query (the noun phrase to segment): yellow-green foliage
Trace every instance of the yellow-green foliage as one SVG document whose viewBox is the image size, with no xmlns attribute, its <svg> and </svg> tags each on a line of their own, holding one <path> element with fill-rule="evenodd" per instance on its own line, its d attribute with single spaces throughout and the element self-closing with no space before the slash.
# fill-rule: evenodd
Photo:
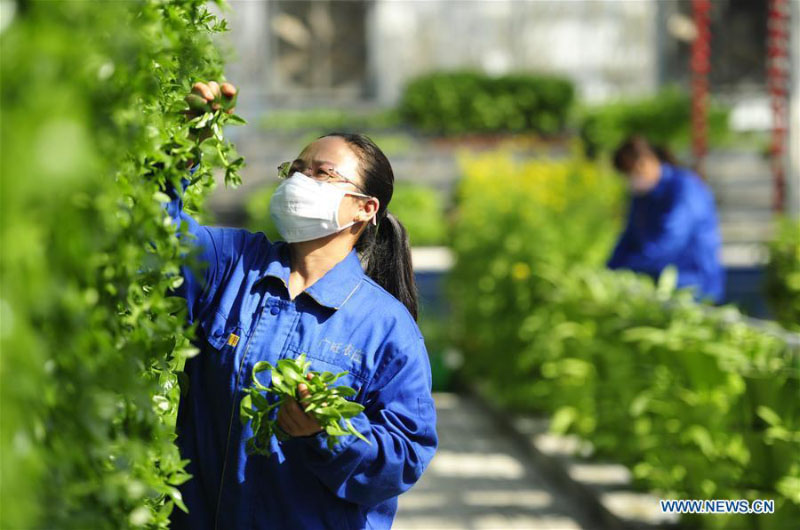
<svg viewBox="0 0 800 530">
<path fill-rule="evenodd" d="M 470 364 L 478 375 L 485 367 L 480 361 L 482 352 L 513 356 L 524 344 L 517 338 L 517 331 L 528 312 L 534 308 L 547 285 L 535 280 L 546 274 L 563 270 L 572 263 L 601 264 L 613 242 L 615 226 L 620 216 L 621 184 L 617 176 L 599 166 L 580 159 L 555 160 L 541 159 L 516 160 L 510 150 L 479 155 L 462 154 L 460 160 L 464 176 L 456 191 L 457 210 L 452 242 L 457 261 L 449 283 L 459 344 L 475 362 Z"/>
</svg>

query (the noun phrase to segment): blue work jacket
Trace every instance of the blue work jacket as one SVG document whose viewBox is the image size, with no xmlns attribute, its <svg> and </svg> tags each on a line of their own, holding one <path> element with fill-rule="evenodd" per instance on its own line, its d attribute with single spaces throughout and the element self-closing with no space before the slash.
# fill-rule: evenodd
<svg viewBox="0 0 800 530">
<path fill-rule="evenodd" d="M 295 299 L 290 299 L 288 290 L 290 267 L 288 243 L 282 241 L 270 242 L 264 234 L 238 229 L 202 226 L 182 211 L 182 197 L 171 188 L 172 201 L 165 205 L 173 219 L 185 221 L 206 267 L 183 267 L 184 282 L 175 293 L 187 299 L 189 320 L 198 323 L 196 344 L 202 351 L 185 363 L 189 391 L 180 400 L 177 422 L 177 443 L 193 478 L 179 487 L 189 514 L 175 507 L 170 518 L 172 530 L 305 529 L 389 529 L 397 509 L 398 496 L 418 481 L 438 446 L 429 360 L 423 337 L 414 319 L 404 305 L 365 274 L 355 249 Z M 239 402 L 251 381 L 253 364 L 262 361 L 275 362 L 305 353 L 314 371 L 349 372 L 335 383 L 353 387 L 358 393 L 352 398 L 366 408 L 351 422 L 372 444 L 347 435 L 330 451 L 326 433 L 271 442 L 272 456 L 246 455 L 245 443 L 253 431 L 240 423 Z M 269 382 L 269 372 L 261 372 L 258 379 Z"/>
<path fill-rule="evenodd" d="M 717 303 L 722 301 L 724 294 L 724 271 L 719 260 L 719 254 L 721 245 L 714 199 L 709 187 L 693 171 L 662 163 L 660 180 L 654 188 L 645 194 L 633 197 L 630 206 L 626 226 L 608 262 L 608 267 L 612 269 L 628 269 L 657 278 L 667 265 L 673 264 L 678 270 L 678 287 L 694 287 L 696 299 L 708 299 Z"/>
</svg>

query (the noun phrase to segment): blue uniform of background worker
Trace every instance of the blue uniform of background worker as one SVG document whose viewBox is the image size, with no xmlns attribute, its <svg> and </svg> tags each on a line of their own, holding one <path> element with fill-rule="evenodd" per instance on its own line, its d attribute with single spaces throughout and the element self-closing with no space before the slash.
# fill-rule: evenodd
<svg viewBox="0 0 800 530">
<path fill-rule="evenodd" d="M 658 154 L 642 137 L 633 137 L 618 148 L 614 156 L 614 167 L 627 176 L 632 195 L 626 226 L 608 262 L 610 269 L 628 269 L 657 278 L 667 265 L 674 265 L 678 271 L 678 287 L 694 287 L 696 299 L 706 299 L 716 303 L 722 302 L 724 295 L 724 270 L 719 261 L 721 241 L 713 196 L 708 186 L 693 172 L 670 163 L 668 155 Z"/>
</svg>

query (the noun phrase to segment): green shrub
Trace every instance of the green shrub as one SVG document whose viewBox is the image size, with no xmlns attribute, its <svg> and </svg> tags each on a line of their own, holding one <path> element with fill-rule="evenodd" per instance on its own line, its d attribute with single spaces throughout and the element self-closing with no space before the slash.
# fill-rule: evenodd
<svg viewBox="0 0 800 530">
<path fill-rule="evenodd" d="M 443 204 L 440 194 L 434 190 L 425 186 L 403 183 L 396 183 L 389 209 L 404 225 L 409 233 L 411 244 L 418 246 L 443 244 L 446 236 L 446 228 L 443 213 Z M 271 241 L 282 239 L 279 234 L 269 214 L 269 202 L 278 184 L 274 184 L 265 187 L 250 195 L 245 205 L 247 216 L 247 228 L 252 231 L 264 232 Z"/>
<path fill-rule="evenodd" d="M 175 237 L 175 227 L 166 224 L 160 188 L 168 179 L 177 185 L 189 159 L 198 157 L 197 145 L 188 139 L 183 99 L 195 79 L 221 79 L 221 61 L 210 35 L 226 29 L 198 0 L 133 2 L 5 2 L 0 40 L 0 100 L 3 111 L 0 210 L 2 294 L 0 300 L 1 400 L 0 528 L 164 528 L 174 504 L 183 505 L 176 486 L 188 478 L 173 439 L 178 391 L 177 372 L 194 350 L 188 342 L 183 301 L 165 294 L 179 283 L 179 256 L 189 248 Z M 216 136 L 203 143 L 209 163 L 194 175 L 200 182 L 186 193 L 188 208 L 196 210 L 211 184 L 210 166 L 226 166 L 228 180 L 235 181 L 240 160 L 227 164 L 234 152 Z"/>
<path fill-rule="evenodd" d="M 405 89 L 399 107 L 401 117 L 424 132 L 438 134 L 452 134 L 533 131 L 544 134 L 553 134 L 562 130 L 574 98 L 574 87 L 568 80 L 554 77 L 519 74 L 491 77 L 478 72 L 463 71 L 435 73 L 423 76 L 411 81 Z"/>
<path fill-rule="evenodd" d="M 800 220 L 796 219 L 786 218 L 779 221 L 777 235 L 769 245 L 769 258 L 766 267 L 766 289 L 768 299 L 777 319 L 785 326 L 791 329 L 800 330 Z"/>
<path fill-rule="evenodd" d="M 443 245 L 446 239 L 446 227 L 443 212 L 444 201 L 441 193 L 429 187 L 422 185 L 398 182 L 395 186 L 392 198 L 389 205 L 389 211 L 401 221 L 409 233 L 410 242 L 412 246 L 420 246 Z"/>
<path fill-rule="evenodd" d="M 262 128 L 269 131 L 292 132 L 303 130 L 340 131 L 356 131 L 393 128 L 400 124 L 398 115 L 394 109 L 361 111 L 353 109 L 311 108 L 312 109 L 276 110 L 265 113 L 259 123 Z"/>
<path fill-rule="evenodd" d="M 755 329 L 734 309 L 696 305 L 688 291 L 674 292 L 675 273 L 668 269 L 656 286 L 649 278 L 601 267 L 617 234 L 620 204 L 619 181 L 600 168 L 579 160 L 516 162 L 502 154 L 487 154 L 467 162 L 459 189 L 453 237 L 456 262 L 448 282 L 454 321 L 453 334 L 466 362 L 463 373 L 510 409 L 550 414 L 556 431 L 576 433 L 592 443 L 597 455 L 627 464 L 640 486 L 672 498 L 775 499 L 777 512 L 747 523 L 753 528 L 783 528 L 800 518 L 800 354 L 779 337 L 780 330 Z M 697 518 L 700 527 L 741 528 L 741 515 Z"/>
<path fill-rule="evenodd" d="M 642 134 L 653 143 L 672 150 L 684 149 L 688 147 L 691 139 L 691 100 L 689 94 L 677 87 L 668 87 L 653 96 L 632 100 L 628 99 L 584 110 L 580 126 L 580 135 L 584 142 L 588 154 L 593 156 L 599 153 L 612 151 L 627 137 L 633 134 Z M 728 121 L 729 110 L 718 104 L 711 104 L 708 116 L 708 133 L 711 144 L 721 143 L 729 136 Z"/>
<path fill-rule="evenodd" d="M 617 234 L 608 226 L 621 223 L 622 182 L 617 176 L 599 166 L 577 159 L 559 161 L 544 159 L 516 162 L 510 153 L 503 151 L 461 158 L 463 177 L 456 191 L 455 227 L 451 237 L 456 263 L 450 275 L 448 288 L 453 310 L 454 335 L 458 338 L 457 345 L 469 360 L 465 368 L 468 376 L 479 377 L 504 364 L 495 364 L 494 359 L 507 359 L 510 363 L 527 343 L 519 333 L 525 319 L 552 287 L 546 281 L 529 283 L 530 278 L 539 278 L 547 271 L 562 271 L 577 263 L 589 263 L 599 266 L 604 262 Z"/>
</svg>

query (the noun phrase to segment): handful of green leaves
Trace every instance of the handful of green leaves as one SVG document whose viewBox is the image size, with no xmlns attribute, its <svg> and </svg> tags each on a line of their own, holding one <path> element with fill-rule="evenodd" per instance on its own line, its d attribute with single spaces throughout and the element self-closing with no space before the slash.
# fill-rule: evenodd
<svg viewBox="0 0 800 530">
<path fill-rule="evenodd" d="M 258 454 L 270 456 L 270 439 L 274 435 L 283 442 L 288 438 L 277 426 L 277 419 L 270 419 L 271 410 L 281 407 L 289 398 L 297 399 L 297 388 L 300 383 L 307 384 L 310 394 L 307 398 L 297 400 L 305 412 L 314 416 L 328 436 L 327 441 L 329 449 L 334 446 L 339 437 L 352 434 L 370 443 L 352 424 L 350 419 L 364 410 L 363 405 L 344 399 L 357 394 L 353 388 L 346 386 L 330 387 L 332 383 L 349 372 L 341 372 L 337 374 L 326 371 L 321 373 L 309 371 L 310 361 L 306 361 L 305 353 L 294 359 L 280 359 L 275 367 L 265 361 L 258 362 L 254 367 L 252 377 L 253 383 L 240 403 L 240 417 L 243 426 L 252 421 L 253 436 L 245 442 L 247 454 Z M 271 370 L 271 386 L 267 387 L 258 380 L 257 373 Z M 276 394 L 280 398 L 272 404 L 261 392 Z M 345 428 L 340 424 L 340 420 L 344 420 Z"/>
</svg>

